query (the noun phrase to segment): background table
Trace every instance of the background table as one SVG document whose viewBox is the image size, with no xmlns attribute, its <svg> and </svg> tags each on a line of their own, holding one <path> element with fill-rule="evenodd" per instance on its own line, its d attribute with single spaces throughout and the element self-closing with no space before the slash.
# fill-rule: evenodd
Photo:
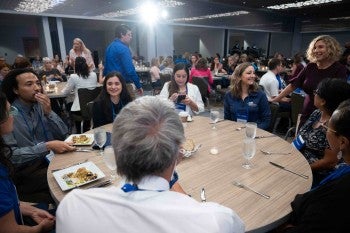
<svg viewBox="0 0 350 233">
<path fill-rule="evenodd" d="M 312 181 L 312 175 L 310 167 L 304 157 L 287 142 L 277 136 L 260 139 L 256 139 L 257 151 L 252 161 L 255 168 L 248 170 L 241 167 L 244 160 L 242 153 L 243 141 L 245 134 L 244 129 L 240 131 L 234 130 L 243 124 L 231 121 L 222 121 L 217 124 L 217 130 L 212 130 L 207 117 L 195 116 L 192 121 L 185 124 L 185 133 L 187 138 L 194 140 L 196 144 L 201 143 L 203 147 L 191 157 L 183 159 L 177 167 L 179 175 L 179 182 L 187 193 L 200 202 L 200 190 L 205 187 L 207 201 L 213 201 L 233 209 L 245 222 L 247 232 L 265 232 L 277 226 L 285 221 L 291 211 L 290 203 L 298 193 L 304 193 L 310 189 Z M 53 196 L 58 202 L 67 194 L 60 190 L 50 171 L 53 169 L 80 162 L 87 158 L 95 163 L 107 176 L 111 173 L 106 167 L 97 151 L 89 153 L 78 152 L 56 155 L 51 162 L 48 169 L 48 182 Z M 270 199 L 266 199 L 254 193 L 231 185 L 235 179 L 249 186 L 270 196 Z M 305 179 L 270 165 L 268 161 L 274 161 L 294 171 L 308 175 L 310 179 Z M 259 149 L 281 152 L 291 152 L 291 155 L 264 155 Z M 208 152 L 215 145 L 219 150 L 218 155 L 212 155 Z M 257 135 L 259 136 L 271 134 L 258 128 Z M 103 127 L 110 131 L 112 125 L 107 125 Z"/>
</svg>

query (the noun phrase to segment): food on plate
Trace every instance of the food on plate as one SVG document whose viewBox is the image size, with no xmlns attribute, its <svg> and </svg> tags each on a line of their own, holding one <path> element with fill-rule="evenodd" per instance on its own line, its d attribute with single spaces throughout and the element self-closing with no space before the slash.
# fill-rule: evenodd
<svg viewBox="0 0 350 233">
<path fill-rule="evenodd" d="M 195 146 L 195 144 L 193 140 L 194 139 L 186 139 L 186 140 L 183 145 L 183 149 L 185 149 L 187 151 L 193 151 Z"/>
<path fill-rule="evenodd" d="M 62 177 L 68 185 L 77 185 L 81 184 L 97 179 L 97 174 L 92 172 L 84 167 L 80 167 L 82 168 L 77 169 L 77 171 L 68 173 L 63 175 L 63 177 Z"/>
<path fill-rule="evenodd" d="M 87 135 L 81 134 L 83 135 L 73 136 L 72 138 L 72 142 L 75 144 L 85 144 L 89 143 L 90 139 Z"/>
</svg>

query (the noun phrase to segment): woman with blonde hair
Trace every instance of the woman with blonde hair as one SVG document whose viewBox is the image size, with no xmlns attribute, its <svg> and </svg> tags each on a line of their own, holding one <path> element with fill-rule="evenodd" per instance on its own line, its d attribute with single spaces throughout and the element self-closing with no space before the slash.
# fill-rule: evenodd
<svg viewBox="0 0 350 233">
<path fill-rule="evenodd" d="M 290 94 L 297 88 L 302 88 L 306 94 L 303 107 L 301 123 L 304 123 L 315 109 L 314 102 L 314 96 L 313 92 L 322 80 L 328 78 L 333 78 L 346 79 L 346 68 L 339 61 L 341 54 L 341 47 L 335 38 L 328 35 L 320 35 L 310 42 L 307 52 L 307 58 L 310 62 L 296 77 L 291 79 L 289 85 L 276 97 L 271 101 L 278 102 L 284 97 Z"/>
<path fill-rule="evenodd" d="M 92 71 L 95 69 L 95 65 L 93 59 L 91 55 L 91 51 L 86 47 L 83 41 L 79 38 L 75 38 L 73 41 L 73 48 L 70 50 L 69 55 L 69 64 L 73 67 L 75 67 L 75 64 L 74 64 L 76 57 L 83 57 L 85 58 L 88 65 L 90 71 Z"/>
<path fill-rule="evenodd" d="M 258 127 L 262 129 L 266 129 L 269 127 L 271 118 L 271 113 L 268 101 L 266 96 L 263 91 L 259 90 L 258 85 L 255 81 L 255 74 L 254 67 L 248 62 L 246 62 L 241 64 L 235 69 L 229 90 L 225 95 L 224 100 L 224 118 L 229 120 L 246 123 L 247 122 L 256 122 Z"/>
</svg>

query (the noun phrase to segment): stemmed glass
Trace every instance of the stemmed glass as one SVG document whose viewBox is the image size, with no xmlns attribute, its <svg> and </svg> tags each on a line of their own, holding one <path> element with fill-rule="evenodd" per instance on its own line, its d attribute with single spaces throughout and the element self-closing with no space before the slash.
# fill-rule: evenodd
<svg viewBox="0 0 350 233">
<path fill-rule="evenodd" d="M 94 130 L 94 137 L 95 143 L 100 149 L 100 155 L 103 155 L 103 147 L 105 144 L 107 139 L 107 135 L 105 130 L 101 128 Z"/>
<path fill-rule="evenodd" d="M 249 138 L 255 139 L 254 138 L 256 137 L 257 125 L 255 122 L 249 122 L 247 123 L 246 124 L 246 137 Z"/>
<path fill-rule="evenodd" d="M 116 178 L 116 172 L 117 168 L 115 156 L 114 151 L 112 146 L 106 146 L 104 150 L 103 158 L 104 162 L 106 165 L 111 171 L 111 179 L 113 182 Z"/>
<path fill-rule="evenodd" d="M 243 140 L 243 155 L 245 159 L 245 161 L 242 165 L 243 168 L 247 169 L 251 169 L 252 167 L 252 165 L 250 161 L 254 156 L 256 152 L 256 144 L 254 139 L 252 138 L 247 138 Z"/>
<path fill-rule="evenodd" d="M 220 113 L 218 112 L 220 111 L 214 110 L 210 110 L 210 117 L 213 124 L 213 125 L 212 129 L 216 129 L 216 123 L 218 122 Z"/>
</svg>

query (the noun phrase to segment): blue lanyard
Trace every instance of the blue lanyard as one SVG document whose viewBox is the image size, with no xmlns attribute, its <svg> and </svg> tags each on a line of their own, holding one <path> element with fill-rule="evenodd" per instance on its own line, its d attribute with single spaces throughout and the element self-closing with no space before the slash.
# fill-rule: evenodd
<svg viewBox="0 0 350 233">
<path fill-rule="evenodd" d="M 320 182 L 320 184 L 314 188 L 312 189 L 315 189 L 331 181 L 339 178 L 345 175 L 346 174 L 350 173 L 350 166 L 348 164 L 344 164 L 342 165 L 341 165 L 334 171 Z"/>
<path fill-rule="evenodd" d="M 112 118 L 113 122 L 116 117 L 117 115 L 114 105 L 115 106 L 113 102 L 111 100 L 112 115 Z M 123 105 L 121 100 L 120 99 L 117 105 L 119 108 L 119 112 L 122 107 L 123 109 Z"/>
<path fill-rule="evenodd" d="M 22 109 L 17 106 L 18 109 L 21 115 L 24 120 L 27 127 L 30 135 L 32 136 L 33 142 L 36 142 L 35 138 L 34 123 L 33 124 L 33 130 L 30 128 L 27 120 L 22 110 Z M 47 134 L 46 129 L 43 122 L 41 117 L 39 113 L 38 116 L 38 123 L 39 121 L 43 129 L 44 134 L 46 141 L 48 141 L 48 137 Z"/>
<path fill-rule="evenodd" d="M 127 183 L 123 185 L 121 189 L 126 193 L 136 191 L 153 191 L 162 192 L 166 190 L 155 190 L 143 189 L 137 188 L 139 187 L 135 184 L 133 184 Z M 175 171 L 173 175 L 173 178 L 170 180 L 169 185 L 170 189 L 171 189 L 173 185 L 177 182 L 178 178 L 178 175 L 176 171 Z"/>
</svg>

